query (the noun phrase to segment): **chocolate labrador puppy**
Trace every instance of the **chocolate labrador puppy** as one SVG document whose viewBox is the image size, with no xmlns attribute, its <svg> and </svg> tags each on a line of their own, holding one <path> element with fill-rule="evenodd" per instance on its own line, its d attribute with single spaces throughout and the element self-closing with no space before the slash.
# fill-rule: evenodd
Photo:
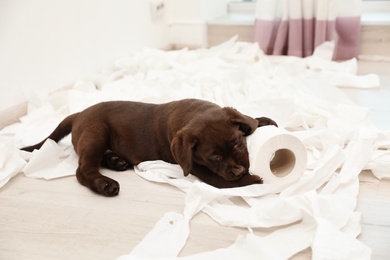
<svg viewBox="0 0 390 260">
<path fill-rule="evenodd" d="M 220 188 L 236 187 L 262 183 L 262 178 L 248 173 L 249 161 L 245 135 L 249 135 L 254 132 L 257 127 L 267 125 L 276 125 L 275 121 L 264 117 L 255 119 L 240 113 L 234 109 L 228 107 L 222 108 L 215 104 L 206 101 L 193 99 L 187 99 L 158 105 L 138 102 L 123 101 L 103 102 L 90 107 L 81 112 L 70 115 L 63 120 L 48 138 L 57 142 L 72 132 L 72 143 L 79 157 L 78 167 L 76 173 L 77 178 L 80 183 L 98 193 L 107 196 L 116 196 L 119 191 L 119 182 L 102 175 L 98 170 L 101 165 L 111 169 L 120 171 L 144 161 L 153 160 L 160 160 L 180 165 L 185 176 L 191 173 L 210 185 Z M 39 143 L 22 149 L 26 151 L 32 151 L 42 146 L 46 139 Z"/>
</svg>

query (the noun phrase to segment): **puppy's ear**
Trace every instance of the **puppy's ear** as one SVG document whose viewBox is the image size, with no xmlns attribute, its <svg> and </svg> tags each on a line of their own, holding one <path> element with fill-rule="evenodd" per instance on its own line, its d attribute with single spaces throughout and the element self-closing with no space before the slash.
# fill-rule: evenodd
<svg viewBox="0 0 390 260">
<path fill-rule="evenodd" d="M 232 108 L 226 107 L 228 108 L 224 108 L 225 110 L 228 114 L 230 118 L 230 120 L 234 125 L 238 125 L 239 129 L 239 130 L 243 132 L 245 136 L 252 134 L 256 129 L 258 127 L 259 123 L 257 120 L 251 117 L 245 115 Z"/>
<path fill-rule="evenodd" d="M 174 158 L 178 164 L 182 167 L 184 175 L 187 176 L 190 172 L 192 168 L 192 157 L 194 149 L 196 148 L 197 140 L 196 136 L 187 130 L 180 130 L 173 139 L 170 146 L 171 151 Z"/>
</svg>

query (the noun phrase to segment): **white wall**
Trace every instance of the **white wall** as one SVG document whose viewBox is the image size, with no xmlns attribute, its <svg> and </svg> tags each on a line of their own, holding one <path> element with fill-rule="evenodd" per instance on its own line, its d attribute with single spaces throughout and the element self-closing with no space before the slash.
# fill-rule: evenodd
<svg viewBox="0 0 390 260">
<path fill-rule="evenodd" d="M 25 100 L 23 93 L 25 89 L 55 89 L 68 84 L 83 76 L 96 72 L 110 64 L 116 59 L 124 55 L 130 50 L 139 49 L 145 46 L 164 48 L 168 46 L 167 26 L 163 23 L 153 23 L 150 17 L 149 8 L 149 1 L 141 0 L 65 0 L 0 0 L 0 111 Z"/>
<path fill-rule="evenodd" d="M 173 46 L 177 48 L 181 48 L 187 46 L 191 48 L 203 47 L 207 47 L 207 37 L 206 24 L 208 20 L 227 14 L 228 7 L 227 7 L 229 0 L 168 0 L 167 20 L 169 27 L 170 38 Z"/>
<path fill-rule="evenodd" d="M 173 45 L 177 46 L 204 47 L 206 42 L 206 32 L 205 21 L 219 15 L 226 13 L 228 0 L 164 0 L 166 9 L 163 19 L 151 21 L 149 0 L 0 0 L 0 128 L 13 119 L 22 115 L 26 109 L 20 105 L 25 104 L 26 96 L 26 90 L 54 90 L 72 83 L 79 78 L 90 75 L 111 64 L 118 58 L 126 54 L 131 50 L 137 50 L 146 46 L 158 48 L 168 48 Z"/>
</svg>

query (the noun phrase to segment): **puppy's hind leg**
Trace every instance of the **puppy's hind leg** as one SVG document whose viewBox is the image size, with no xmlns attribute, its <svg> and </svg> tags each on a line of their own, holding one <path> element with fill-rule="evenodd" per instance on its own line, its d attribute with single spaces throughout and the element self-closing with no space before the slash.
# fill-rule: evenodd
<svg viewBox="0 0 390 260">
<path fill-rule="evenodd" d="M 87 133 L 83 133 L 78 139 L 77 146 L 76 150 L 79 156 L 79 163 L 78 167 L 76 171 L 76 176 L 78 180 L 81 184 L 102 195 L 107 196 L 114 196 L 118 195 L 120 187 L 118 182 L 110 178 L 103 175 L 99 172 L 100 165 L 104 154 L 107 149 L 108 139 L 108 134 L 104 131 L 95 131 L 94 132 L 90 131 Z"/>
</svg>

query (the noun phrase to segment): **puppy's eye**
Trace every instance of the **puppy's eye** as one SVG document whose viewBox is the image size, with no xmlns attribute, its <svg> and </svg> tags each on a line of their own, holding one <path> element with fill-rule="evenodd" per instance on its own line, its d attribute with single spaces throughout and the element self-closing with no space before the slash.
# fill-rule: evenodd
<svg viewBox="0 0 390 260">
<path fill-rule="evenodd" d="M 211 154 L 210 160 L 215 161 L 219 161 L 223 158 L 219 155 L 213 154 L 212 156 Z"/>
</svg>

